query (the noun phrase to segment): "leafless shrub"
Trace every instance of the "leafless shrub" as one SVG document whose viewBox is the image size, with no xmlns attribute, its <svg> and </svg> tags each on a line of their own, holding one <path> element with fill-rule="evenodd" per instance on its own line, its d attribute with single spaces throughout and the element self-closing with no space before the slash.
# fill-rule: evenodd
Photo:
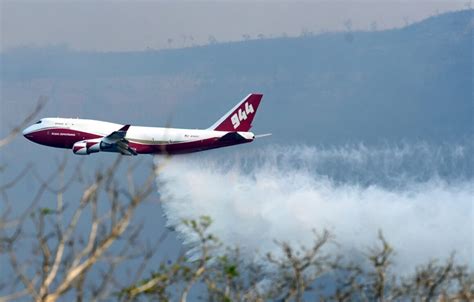
<svg viewBox="0 0 474 302">
<path fill-rule="evenodd" d="M 124 192 L 113 179 L 121 160 L 120 155 L 112 166 L 104 172 L 98 172 L 92 181 L 85 188 L 74 210 L 69 214 L 62 200 L 71 182 L 59 188 L 51 188 L 51 179 L 41 181 L 40 191 L 28 211 L 19 216 L 12 227 L 2 229 L 2 252 L 7 253 L 11 267 L 20 283 L 14 281 L 10 285 L 11 295 L 2 298 L 2 302 L 26 294 L 36 301 L 55 301 L 69 291 L 74 288 L 77 300 L 98 300 L 110 295 L 110 290 L 117 286 L 114 274 L 118 265 L 129 260 L 142 261 L 136 272 L 137 276 L 143 272 L 144 262 L 148 261 L 156 250 L 148 248 L 140 242 L 141 226 L 129 226 L 137 207 L 147 198 L 153 189 L 154 171 L 138 189 L 134 187 Z M 46 190 L 55 193 L 57 197 L 57 205 L 55 209 L 37 206 L 41 192 Z M 101 281 L 97 286 L 85 286 L 86 277 L 95 265 L 94 277 Z M 29 245 L 33 246 L 33 253 L 19 253 L 20 248 Z M 88 233 L 84 234 L 84 223 L 90 223 Z M 66 165 L 62 164 L 55 175 L 60 175 Z M 110 250 L 111 244 L 117 244 L 114 249 Z M 30 225 L 32 225 L 34 230 L 32 235 Z M 103 194 L 108 197 L 104 201 Z"/>
<path fill-rule="evenodd" d="M 325 230 L 322 234 L 315 233 L 315 240 L 312 246 L 308 248 L 304 246 L 295 250 L 288 242 L 276 242 L 284 255 L 278 258 L 271 254 L 267 254 L 267 259 L 269 263 L 276 267 L 277 271 L 276 278 L 274 278 L 271 291 L 274 296 L 281 296 L 283 292 L 282 300 L 289 301 L 293 299 L 296 301 L 301 301 L 304 293 L 313 283 L 321 275 L 328 271 L 329 255 L 323 253 L 322 249 L 331 239 L 329 232 Z"/>
<path fill-rule="evenodd" d="M 207 252 L 198 260 L 193 262 L 183 256 L 177 263 L 162 264 L 158 272 L 138 284 L 127 288 L 121 293 L 134 300 L 140 296 L 151 297 L 161 300 L 171 300 L 179 295 L 184 302 L 193 284 L 206 285 L 197 291 L 205 301 L 265 301 L 269 300 L 288 301 L 303 301 L 306 293 L 319 301 L 472 301 L 474 290 L 474 276 L 466 266 L 456 265 L 453 256 L 443 264 L 432 261 L 418 268 L 414 274 L 408 277 L 400 277 L 392 271 L 394 251 L 380 231 L 378 239 L 379 245 L 368 250 L 364 261 L 356 262 L 348 262 L 345 255 L 331 255 L 322 251 L 326 245 L 334 241 L 328 232 L 324 230 L 321 234 L 315 233 L 315 240 L 312 246 L 296 249 L 288 243 L 277 242 L 281 250 L 281 256 L 267 255 L 266 262 L 258 266 L 242 262 L 239 257 L 238 249 L 227 249 L 225 255 L 212 258 L 206 258 L 212 248 L 205 242 Z M 268 281 L 264 287 L 257 286 L 264 280 Z M 191 222 L 192 225 L 203 225 L 199 222 Z M 269 267 L 273 273 L 268 272 Z"/>
</svg>

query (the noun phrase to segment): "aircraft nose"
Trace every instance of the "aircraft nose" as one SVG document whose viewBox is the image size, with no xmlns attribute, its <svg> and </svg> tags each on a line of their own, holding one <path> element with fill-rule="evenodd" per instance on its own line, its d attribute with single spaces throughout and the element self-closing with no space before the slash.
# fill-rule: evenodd
<svg viewBox="0 0 474 302">
<path fill-rule="evenodd" d="M 31 133 L 31 126 L 30 126 L 26 128 L 22 131 L 23 136 L 27 137 L 26 136 L 30 133 Z"/>
</svg>

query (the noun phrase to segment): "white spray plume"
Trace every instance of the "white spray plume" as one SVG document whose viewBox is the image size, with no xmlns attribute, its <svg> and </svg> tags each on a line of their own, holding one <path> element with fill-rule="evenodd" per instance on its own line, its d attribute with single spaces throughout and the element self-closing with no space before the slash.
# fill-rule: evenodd
<svg viewBox="0 0 474 302">
<path fill-rule="evenodd" d="M 310 147 L 297 147 L 291 148 L 273 147 L 223 159 L 213 159 L 208 156 L 197 155 L 172 158 L 158 176 L 158 188 L 169 224 L 176 227 L 187 243 L 193 239 L 179 223 L 184 219 L 195 219 L 206 214 L 214 219 L 209 232 L 215 235 L 227 246 L 238 245 L 244 258 L 249 261 L 258 261 L 266 252 L 279 253 L 275 240 L 310 246 L 314 238 L 312 231 L 327 229 L 333 233 L 339 245 L 338 252 L 347 255 L 366 251 L 375 244 L 378 230 L 382 230 L 386 238 L 396 249 L 395 268 L 402 273 L 413 272 L 414 267 L 434 258 L 445 259 L 455 249 L 457 261 L 473 264 L 474 220 L 473 181 L 468 169 L 461 173 L 455 173 L 464 164 L 471 165 L 470 152 L 466 153 L 462 146 L 437 151 L 422 145 L 391 148 L 372 149 L 362 146 L 334 149 L 321 149 Z"/>
</svg>

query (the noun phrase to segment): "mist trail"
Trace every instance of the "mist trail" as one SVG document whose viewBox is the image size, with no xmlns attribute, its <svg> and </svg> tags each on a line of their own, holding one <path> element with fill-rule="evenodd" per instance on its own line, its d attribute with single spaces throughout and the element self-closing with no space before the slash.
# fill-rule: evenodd
<svg viewBox="0 0 474 302">
<path fill-rule="evenodd" d="M 196 155 L 173 158 L 157 177 L 158 186 L 169 225 L 174 225 L 186 244 L 196 240 L 179 225 L 181 219 L 194 219 L 205 214 L 211 216 L 214 222 L 209 230 L 227 246 L 239 245 L 243 257 L 249 261 L 257 261 L 268 252 L 279 253 L 274 240 L 287 241 L 298 247 L 302 244 L 309 246 L 313 241 L 313 230 L 329 229 L 335 236 L 339 246 L 327 247 L 347 255 L 356 255 L 375 245 L 378 229 L 382 230 L 387 239 L 396 249 L 395 265 L 399 271 L 412 271 L 415 265 L 424 263 L 433 258 L 446 258 L 455 249 L 457 259 L 465 263 L 473 263 L 474 179 L 472 169 L 472 146 L 466 145 L 436 147 L 420 144 L 395 147 L 370 148 L 361 145 L 341 148 L 325 149 L 310 147 L 287 148 L 274 146 L 227 158 L 216 159 L 203 155 Z"/>
</svg>

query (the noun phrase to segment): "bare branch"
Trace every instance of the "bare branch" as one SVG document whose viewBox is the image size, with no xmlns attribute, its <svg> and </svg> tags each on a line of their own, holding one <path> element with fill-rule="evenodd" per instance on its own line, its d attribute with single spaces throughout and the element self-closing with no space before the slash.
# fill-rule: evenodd
<svg viewBox="0 0 474 302">
<path fill-rule="evenodd" d="M 1 139 L 0 140 L 0 148 L 1 148 L 9 144 L 22 130 L 26 126 L 33 121 L 33 120 L 37 115 L 43 108 L 45 105 L 47 101 L 47 97 L 43 96 L 40 96 L 34 109 L 20 124 L 13 128 L 7 136 Z"/>
</svg>

